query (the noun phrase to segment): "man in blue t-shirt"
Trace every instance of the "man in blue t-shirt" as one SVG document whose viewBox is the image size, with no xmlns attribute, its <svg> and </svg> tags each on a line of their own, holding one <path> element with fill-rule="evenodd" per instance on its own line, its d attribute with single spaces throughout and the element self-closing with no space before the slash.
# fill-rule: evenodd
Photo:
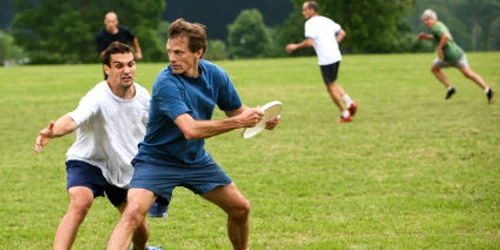
<svg viewBox="0 0 500 250">
<path fill-rule="evenodd" d="M 98 55 L 101 60 L 104 56 L 104 52 L 113 42 L 118 42 L 126 44 L 132 43 L 134 47 L 135 53 L 135 60 L 140 60 L 142 57 L 142 52 L 137 38 L 128 27 L 119 25 L 117 14 L 114 12 L 108 12 L 105 16 L 104 22 L 105 26 L 96 36 L 96 46 Z M 107 79 L 107 76 L 104 72 L 105 79 Z"/>
<path fill-rule="evenodd" d="M 250 204 L 229 177 L 204 149 L 204 139 L 236 129 L 255 126 L 262 118 L 264 114 L 260 110 L 243 105 L 229 77 L 220 67 L 201 58 L 207 47 L 207 37 L 203 26 L 178 19 L 170 25 L 167 46 L 170 65 L 159 73 L 153 86 L 149 120 L 145 139 L 139 146 L 139 151 L 133 161 L 135 171 L 131 182 L 127 201 L 128 205 L 108 243 L 108 249 L 126 249 L 134 232 L 143 220 L 151 204 L 155 201 L 166 203 L 171 200 L 173 188 L 183 186 L 217 205 L 227 213 L 229 238 L 235 250 L 248 249 L 249 219 Z M 221 120 L 210 120 L 216 105 L 229 117 Z M 265 124 L 267 129 L 274 129 L 279 122 L 279 117 Z"/>
</svg>

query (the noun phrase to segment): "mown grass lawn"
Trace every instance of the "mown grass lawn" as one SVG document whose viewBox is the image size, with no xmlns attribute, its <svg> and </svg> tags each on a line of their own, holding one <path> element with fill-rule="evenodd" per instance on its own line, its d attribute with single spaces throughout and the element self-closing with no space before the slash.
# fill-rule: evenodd
<svg viewBox="0 0 500 250">
<path fill-rule="evenodd" d="M 276 99 L 284 103 L 282 122 L 277 130 L 263 133 L 252 139 L 243 140 L 238 130 L 207 140 L 207 148 L 230 175 L 251 203 L 251 249 L 500 249 L 500 103 L 488 105 L 482 91 L 454 69 L 445 70 L 459 92 L 450 100 L 444 101 L 445 89 L 430 73 L 429 68 L 435 54 L 406 54 L 401 55 L 346 55 L 341 65 L 339 82 L 359 104 L 359 111 L 352 123 L 339 125 L 334 122 L 339 116 L 323 86 L 315 58 L 276 59 L 220 62 L 230 75 L 245 103 L 250 106 L 261 105 Z M 57 224 L 67 208 L 65 165 L 65 152 L 74 140 L 74 135 L 55 140 L 38 156 L 32 151 L 37 132 L 50 121 L 75 108 L 80 98 L 102 78 L 101 65 L 71 65 L 67 66 L 26 66 L 0 69 L 0 152 L 0 249 L 50 249 Z M 166 219 L 148 219 L 151 232 L 150 244 L 170 249 L 232 249 L 226 235 L 225 216 L 219 209 L 183 188 L 177 188 Z M 73 249 L 104 249 L 108 238 L 120 216 L 105 198 L 98 198 L 79 232 Z M 500 53 L 468 53 L 469 64 L 500 94 Z M 136 81 L 150 90 L 156 74 L 166 65 L 139 63 Z M 216 112 L 216 118 L 222 117 L 222 112 Z"/>
</svg>

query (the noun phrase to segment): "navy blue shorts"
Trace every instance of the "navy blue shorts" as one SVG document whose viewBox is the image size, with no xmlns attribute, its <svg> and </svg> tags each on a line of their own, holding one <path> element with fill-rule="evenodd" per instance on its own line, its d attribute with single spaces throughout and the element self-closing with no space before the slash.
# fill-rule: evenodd
<svg viewBox="0 0 500 250">
<path fill-rule="evenodd" d="M 220 166 L 216 164 L 212 164 L 205 166 L 189 167 L 191 166 L 179 167 L 163 165 L 153 165 L 146 163 L 135 163 L 134 175 L 130 184 L 130 188 L 140 188 L 148 190 L 154 193 L 158 196 L 158 201 L 160 204 L 171 201 L 173 189 L 178 186 L 182 186 L 188 188 L 196 194 L 202 195 L 220 186 L 226 186 L 233 182 L 231 179 Z"/>
<path fill-rule="evenodd" d="M 74 160 L 70 160 L 66 162 L 67 178 L 67 189 L 77 186 L 82 186 L 87 187 L 92 190 L 94 197 L 102 196 L 106 195 L 109 200 L 115 207 L 118 206 L 127 200 L 127 195 L 128 189 L 119 188 L 108 183 L 104 177 L 101 170 L 97 167 L 82 161 Z"/>
</svg>

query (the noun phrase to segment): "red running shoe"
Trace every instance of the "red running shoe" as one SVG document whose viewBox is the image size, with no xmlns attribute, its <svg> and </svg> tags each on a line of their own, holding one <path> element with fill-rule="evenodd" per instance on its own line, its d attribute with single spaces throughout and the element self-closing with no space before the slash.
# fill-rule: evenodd
<svg viewBox="0 0 500 250">
<path fill-rule="evenodd" d="M 347 116 L 349 117 L 340 117 L 340 119 L 336 122 L 340 123 L 344 123 L 351 122 L 352 120 L 352 116 Z"/>
<path fill-rule="evenodd" d="M 348 110 L 350 114 L 350 116 L 355 116 L 357 109 L 357 104 L 353 102 L 348 108 Z"/>
</svg>

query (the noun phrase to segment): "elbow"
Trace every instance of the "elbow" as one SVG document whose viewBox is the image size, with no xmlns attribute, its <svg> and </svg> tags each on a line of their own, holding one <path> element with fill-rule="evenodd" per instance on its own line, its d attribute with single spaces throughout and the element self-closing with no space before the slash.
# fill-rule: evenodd
<svg viewBox="0 0 500 250">
<path fill-rule="evenodd" d="M 200 139 L 200 137 L 198 133 L 192 129 L 184 129 L 186 130 L 182 130 L 183 135 L 186 140 L 191 140 Z"/>
</svg>

